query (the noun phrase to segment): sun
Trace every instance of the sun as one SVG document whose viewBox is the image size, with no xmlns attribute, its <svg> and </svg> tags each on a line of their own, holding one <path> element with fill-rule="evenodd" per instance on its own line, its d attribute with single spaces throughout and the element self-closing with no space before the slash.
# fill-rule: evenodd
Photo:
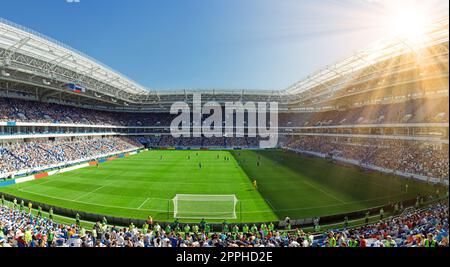
<svg viewBox="0 0 450 267">
<path fill-rule="evenodd" d="M 426 32 L 426 28 L 430 21 L 429 17 L 426 13 L 424 9 L 417 4 L 413 4 L 407 5 L 397 3 L 397 5 L 392 5 L 389 13 L 386 20 L 386 24 L 387 30 L 390 35 L 407 39 L 411 41 L 421 41 L 424 37 L 424 33 Z"/>
<path fill-rule="evenodd" d="M 424 34 L 426 23 L 427 25 L 425 16 L 419 10 L 412 8 L 402 10 L 395 14 L 391 21 L 392 31 L 393 34 L 411 38 L 418 37 Z"/>
</svg>

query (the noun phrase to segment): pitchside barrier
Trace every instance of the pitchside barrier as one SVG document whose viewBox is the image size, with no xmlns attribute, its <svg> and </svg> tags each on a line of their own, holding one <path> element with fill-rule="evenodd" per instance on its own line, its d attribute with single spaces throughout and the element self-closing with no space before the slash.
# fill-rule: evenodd
<svg viewBox="0 0 450 267">
<path fill-rule="evenodd" d="M 19 204 L 23 200 L 26 205 L 30 202 L 32 202 L 34 208 L 41 207 L 43 211 L 48 212 L 51 207 L 55 215 L 71 218 L 75 218 L 77 213 L 81 216 L 81 220 L 95 222 L 101 221 L 104 216 L 108 220 L 108 224 L 118 226 L 128 226 L 132 223 L 139 227 L 147 221 L 142 219 L 125 218 L 99 214 L 91 213 L 65 208 L 58 207 L 43 203 L 28 200 L 28 199 L 16 197 L 12 195 L 2 193 L 7 201 L 12 202 L 15 198 Z M 365 217 L 367 211 L 369 211 L 371 216 L 378 215 L 381 208 L 383 208 L 385 212 L 393 212 L 393 205 L 385 205 L 368 209 L 342 214 L 320 217 L 320 225 L 326 225 L 336 223 L 342 223 L 347 216 L 349 220 L 361 219 Z M 304 219 L 295 219 L 290 221 L 292 227 L 310 227 L 314 226 L 314 218 L 306 218 Z M 211 231 L 221 231 L 222 227 L 222 224 L 216 223 L 210 223 Z M 413 206 L 416 202 L 416 199 L 411 199 L 402 202 L 405 207 Z M 281 228 L 286 225 L 284 221 L 271 221 L 277 228 Z M 252 224 L 254 223 L 258 225 L 265 223 L 267 224 L 271 222 L 255 222 L 241 223 L 235 222 L 241 229 L 244 224 Z M 163 226 L 172 223 L 167 221 L 153 221 Z M 191 221 L 188 223 L 199 223 L 199 221 Z"/>
</svg>

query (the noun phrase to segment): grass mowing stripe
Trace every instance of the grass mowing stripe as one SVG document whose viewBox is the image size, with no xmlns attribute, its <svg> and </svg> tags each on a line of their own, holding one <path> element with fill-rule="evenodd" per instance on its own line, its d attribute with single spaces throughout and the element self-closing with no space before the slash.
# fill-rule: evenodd
<svg viewBox="0 0 450 267">
<path fill-rule="evenodd" d="M 110 185 L 111 183 L 107 184 L 106 184 L 95 189 L 89 192 L 84 193 L 86 194 L 81 195 L 78 197 L 70 201 L 76 201 L 82 198 L 87 196 L 88 195 L 93 193 L 103 188 L 105 188 L 105 187 Z"/>
<path fill-rule="evenodd" d="M 346 204 L 347 203 L 337 198 L 331 194 L 321 189 L 317 186 L 316 186 L 309 182 L 305 180 L 303 182 L 307 184 L 318 191 L 319 191 L 328 196 L 342 203 L 342 204 Z"/>
</svg>

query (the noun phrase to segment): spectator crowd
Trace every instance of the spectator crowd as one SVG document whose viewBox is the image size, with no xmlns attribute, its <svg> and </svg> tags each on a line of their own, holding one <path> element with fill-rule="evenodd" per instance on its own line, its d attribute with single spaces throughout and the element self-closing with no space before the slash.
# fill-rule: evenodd
<svg viewBox="0 0 450 267">
<path fill-rule="evenodd" d="M 0 145 L 0 174 L 29 169 L 34 170 L 40 168 L 62 163 L 66 163 L 74 161 L 93 159 L 100 156 L 117 153 L 121 151 L 141 148 L 141 144 L 131 139 L 118 137 L 111 137 L 109 138 L 77 139 L 78 140 L 64 140 L 66 139 L 52 141 L 46 140 L 19 143 L 15 143 Z"/>
<path fill-rule="evenodd" d="M 299 137 L 292 137 L 286 140 L 285 147 L 304 151 L 317 152 L 330 157 L 339 157 L 349 159 L 356 160 L 363 164 L 375 165 L 382 168 L 430 177 L 441 179 L 448 179 L 449 175 L 449 168 L 448 145 L 444 145 L 437 147 L 426 144 L 422 142 L 394 140 L 380 140 L 361 138 L 345 138 L 321 136 L 303 136 Z"/>
<path fill-rule="evenodd" d="M 386 104 L 376 104 L 339 110 L 334 110 L 318 112 L 284 113 L 279 113 L 279 125 L 287 127 L 321 126 L 338 125 L 371 124 L 394 123 L 449 123 L 449 99 L 446 97 L 437 99 L 420 99 L 410 100 L 402 103 Z M 103 111 L 57 104 L 0 97 L 0 122 L 6 122 L 10 121 L 21 122 L 55 123 L 68 124 L 100 125 L 111 126 L 169 126 L 175 116 L 168 113 L 122 112 Z"/>
<path fill-rule="evenodd" d="M 161 225 L 154 223 L 150 216 L 146 223 L 141 226 L 136 226 L 132 223 L 127 227 L 120 227 L 108 225 L 105 217 L 102 222 L 97 222 L 92 229 L 86 229 L 79 225 L 79 219 L 72 225 L 56 223 L 50 219 L 3 205 L 0 206 L 0 247 L 448 247 L 448 219 L 449 211 L 448 204 L 435 204 L 424 209 L 406 212 L 399 216 L 381 220 L 377 223 L 352 228 L 338 229 L 321 233 L 307 233 L 298 228 L 294 229 L 276 229 L 272 223 L 259 225 L 253 224 L 245 225 L 241 227 L 224 222 L 221 231 L 212 232 L 208 223 L 204 219 L 198 224 L 180 224 L 177 220 L 171 224 Z"/>
<path fill-rule="evenodd" d="M 166 135 L 146 137 L 139 137 L 133 138 L 137 141 L 149 147 L 217 147 L 224 148 L 222 147 L 233 148 L 258 148 L 260 139 L 259 137 L 236 137 L 232 138 L 222 137 L 214 137 L 208 138 L 204 137 L 192 138 L 175 138 L 170 135 Z"/>
</svg>

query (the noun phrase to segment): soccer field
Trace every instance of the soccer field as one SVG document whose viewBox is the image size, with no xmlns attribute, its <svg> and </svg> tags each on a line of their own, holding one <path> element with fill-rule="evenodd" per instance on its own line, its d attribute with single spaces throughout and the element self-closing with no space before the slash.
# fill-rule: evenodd
<svg viewBox="0 0 450 267">
<path fill-rule="evenodd" d="M 238 202 L 236 208 L 237 222 L 256 222 L 278 220 L 286 217 L 299 218 L 328 215 L 364 209 L 403 199 L 413 198 L 418 192 L 432 192 L 432 187 L 422 184 L 376 173 L 368 173 L 356 168 L 339 166 L 322 159 L 312 158 L 281 150 L 259 151 L 148 151 L 130 157 L 104 163 L 98 168 L 94 166 L 0 189 L 0 191 L 31 200 L 80 211 L 120 217 L 144 219 L 151 214 L 155 220 L 173 220 L 173 207 L 172 199 L 178 194 L 236 195 Z M 251 182 L 255 178 L 258 183 L 258 190 L 254 189 Z M 409 183 L 409 191 L 405 194 L 405 183 Z"/>
</svg>

